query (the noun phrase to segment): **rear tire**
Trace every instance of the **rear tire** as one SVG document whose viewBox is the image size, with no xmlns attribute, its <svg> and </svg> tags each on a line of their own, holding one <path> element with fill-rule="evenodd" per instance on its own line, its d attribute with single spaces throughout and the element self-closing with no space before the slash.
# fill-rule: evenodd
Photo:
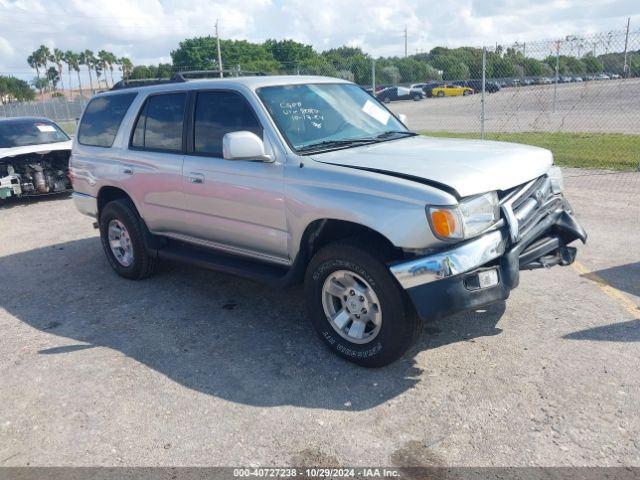
<svg viewBox="0 0 640 480">
<path fill-rule="evenodd" d="M 139 280 L 150 276 L 157 272 L 159 265 L 157 254 L 150 254 L 145 245 L 144 238 L 146 227 L 140 218 L 132 202 L 127 199 L 119 199 L 108 203 L 101 211 L 99 223 L 101 241 L 107 258 L 111 266 L 117 274 L 125 278 Z M 113 242 L 116 246 L 112 247 Z"/>
<path fill-rule="evenodd" d="M 421 324 L 405 293 L 390 273 L 382 258 L 368 251 L 355 242 L 341 241 L 324 247 L 312 259 L 307 269 L 304 286 L 308 314 L 315 329 L 326 344 L 336 353 L 346 359 L 365 367 L 380 367 L 390 364 L 404 354 L 419 335 Z M 377 325 L 373 319 L 377 314 L 379 318 Z M 334 316 L 326 309 L 333 310 Z"/>
<path fill-rule="evenodd" d="M 438 97 L 444 97 L 444 95 L 445 95 L 443 91 L 438 91 L 437 94 Z"/>
</svg>

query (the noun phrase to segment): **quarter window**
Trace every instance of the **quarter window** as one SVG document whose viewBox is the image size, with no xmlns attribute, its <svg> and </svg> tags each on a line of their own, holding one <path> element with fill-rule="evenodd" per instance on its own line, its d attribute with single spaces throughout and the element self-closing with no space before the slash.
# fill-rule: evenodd
<svg viewBox="0 0 640 480">
<path fill-rule="evenodd" d="M 129 94 L 108 95 L 95 98 L 88 104 L 83 115 L 81 123 L 78 130 L 78 142 L 83 145 L 103 147 L 111 147 L 114 141 L 123 118 L 134 99 L 137 93 L 127 93 Z"/>
<path fill-rule="evenodd" d="M 186 101 L 186 93 L 174 93 L 172 94 L 155 95 L 148 98 L 143 107 L 136 122 L 131 143 L 133 147 L 150 150 L 171 151 L 182 151 L 183 124 Z"/>
<path fill-rule="evenodd" d="M 202 92 L 198 94 L 195 109 L 194 136 L 194 149 L 196 153 L 203 153 L 222 158 L 222 139 L 226 133 L 238 131 L 250 131 L 262 138 L 263 131 L 251 107 L 243 96 L 237 93 L 220 91 L 218 92 Z"/>
</svg>

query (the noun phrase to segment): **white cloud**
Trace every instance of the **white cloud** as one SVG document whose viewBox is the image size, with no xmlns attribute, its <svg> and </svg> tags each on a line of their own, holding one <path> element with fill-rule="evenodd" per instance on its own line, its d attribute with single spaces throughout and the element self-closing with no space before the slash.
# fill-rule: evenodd
<svg viewBox="0 0 640 480">
<path fill-rule="evenodd" d="M 402 55 L 404 51 L 403 29 L 408 28 L 410 53 L 427 50 L 437 45 L 490 45 L 538 39 L 563 38 L 567 35 L 623 29 L 628 15 L 636 28 L 640 27 L 637 0 L 447 0 L 356 0 L 191 0 L 187 2 L 178 0 L 0 0 L 0 74 L 14 73 L 28 79 L 31 75 L 25 58 L 41 44 L 71 50 L 91 49 L 95 52 L 103 48 L 131 57 L 134 63 L 155 63 L 169 60 L 169 54 L 184 37 L 213 34 L 215 19 L 220 18 L 222 37 L 260 41 L 270 38 L 290 38 L 310 44 L 321 50 L 345 44 L 359 46 L 376 55 Z"/>
</svg>

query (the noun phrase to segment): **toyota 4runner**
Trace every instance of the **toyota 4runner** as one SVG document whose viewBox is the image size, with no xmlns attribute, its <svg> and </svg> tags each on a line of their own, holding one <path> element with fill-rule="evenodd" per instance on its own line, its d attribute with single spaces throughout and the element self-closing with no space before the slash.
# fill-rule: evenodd
<svg viewBox="0 0 640 480">
<path fill-rule="evenodd" d="M 303 282 L 309 318 L 325 343 L 343 357 L 366 366 L 383 366 L 401 356 L 420 332 L 420 321 L 505 300 L 518 284 L 520 270 L 571 264 L 577 251 L 569 242 L 587 239 L 562 193 L 563 179 L 548 150 L 518 144 L 423 137 L 408 130 L 402 116 L 396 116 L 359 86 L 335 78 L 292 76 L 175 81 L 157 85 L 120 88 L 95 96 L 84 110 L 73 145 L 70 169 L 77 209 L 96 219 L 107 260 L 119 276 L 139 280 L 154 273 L 162 259 L 179 260 L 281 286 Z"/>
</svg>

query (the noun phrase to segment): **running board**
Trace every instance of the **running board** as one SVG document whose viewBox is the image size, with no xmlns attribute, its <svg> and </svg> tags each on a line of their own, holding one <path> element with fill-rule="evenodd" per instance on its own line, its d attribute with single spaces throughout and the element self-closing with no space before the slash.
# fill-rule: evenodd
<svg viewBox="0 0 640 480">
<path fill-rule="evenodd" d="M 204 249 L 171 240 L 157 251 L 160 259 L 186 263 L 203 268 L 235 275 L 271 285 L 279 286 L 288 279 L 291 267 L 279 266 L 241 257 Z"/>
</svg>

